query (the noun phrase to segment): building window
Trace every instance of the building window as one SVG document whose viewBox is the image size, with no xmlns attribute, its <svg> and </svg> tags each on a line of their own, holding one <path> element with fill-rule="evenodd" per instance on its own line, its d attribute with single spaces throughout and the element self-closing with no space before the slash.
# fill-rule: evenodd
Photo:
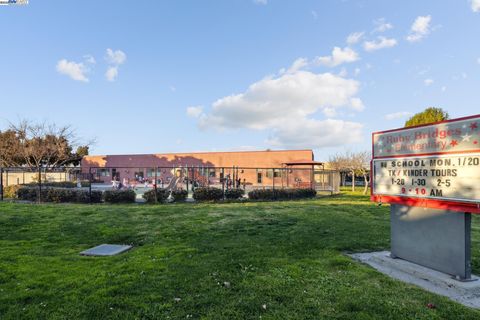
<svg viewBox="0 0 480 320">
<path fill-rule="evenodd" d="M 268 178 L 272 178 L 273 174 L 273 170 L 272 169 L 268 169 L 266 172 L 266 177 Z"/>
<path fill-rule="evenodd" d="M 282 172 L 278 169 L 274 169 L 273 176 L 276 178 L 278 178 L 282 176 Z"/>
<path fill-rule="evenodd" d="M 262 172 L 257 172 L 257 183 L 261 184 L 262 182 Z"/>
<path fill-rule="evenodd" d="M 268 169 L 266 173 L 266 177 L 271 179 L 273 176 L 273 178 L 277 178 L 281 177 L 281 173 L 280 169 Z"/>
<path fill-rule="evenodd" d="M 213 178 L 217 177 L 216 176 L 216 174 L 215 170 L 213 170 L 209 172 L 209 176 Z"/>
<path fill-rule="evenodd" d="M 98 177 L 109 177 L 110 175 L 110 169 L 97 169 L 97 172 L 96 173 Z"/>
<path fill-rule="evenodd" d="M 150 168 L 148 169 L 147 170 L 147 177 L 155 177 L 155 168 Z M 159 169 L 157 169 L 157 177 L 161 175 L 161 170 Z"/>
</svg>

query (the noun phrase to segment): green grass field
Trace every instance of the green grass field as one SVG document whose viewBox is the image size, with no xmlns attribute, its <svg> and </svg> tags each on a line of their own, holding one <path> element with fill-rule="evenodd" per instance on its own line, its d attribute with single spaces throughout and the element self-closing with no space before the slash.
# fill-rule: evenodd
<svg viewBox="0 0 480 320">
<path fill-rule="evenodd" d="M 389 248 L 389 210 L 387 206 L 378 207 L 359 194 L 348 193 L 337 197 L 304 201 L 218 204 L 130 205 L 34 205 L 0 203 L 0 319 L 323 319 L 339 318 L 364 319 L 480 319 L 480 313 L 418 288 L 391 279 L 345 256 L 345 252 L 384 250 Z M 78 256 L 80 251 L 102 243 L 134 244 L 134 249 L 118 256 L 103 258 Z M 480 219 L 473 220 L 473 273 L 480 273 Z M 426 308 L 432 302 L 437 308 Z"/>
</svg>

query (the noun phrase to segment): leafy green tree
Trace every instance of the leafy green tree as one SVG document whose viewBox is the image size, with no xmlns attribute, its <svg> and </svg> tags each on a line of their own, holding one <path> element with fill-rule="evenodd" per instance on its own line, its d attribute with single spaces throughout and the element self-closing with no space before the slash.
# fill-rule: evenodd
<svg viewBox="0 0 480 320">
<path fill-rule="evenodd" d="M 441 108 L 430 107 L 421 112 L 416 114 L 406 121 L 405 127 L 409 127 L 426 124 L 447 120 L 449 119 L 449 114 Z"/>
</svg>

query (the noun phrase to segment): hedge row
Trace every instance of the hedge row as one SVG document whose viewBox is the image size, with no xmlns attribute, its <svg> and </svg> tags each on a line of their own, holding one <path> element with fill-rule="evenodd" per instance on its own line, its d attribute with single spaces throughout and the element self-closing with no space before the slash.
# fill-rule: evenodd
<svg viewBox="0 0 480 320">
<path fill-rule="evenodd" d="M 143 196 L 147 203 L 156 203 L 156 201 L 159 203 L 165 203 L 171 194 L 171 196 L 173 200 L 173 202 L 184 202 L 188 196 L 188 192 L 185 190 L 177 190 L 169 191 L 165 189 L 161 188 L 157 188 L 156 193 L 156 198 L 155 195 L 155 190 L 150 190 L 144 193 Z"/>
<path fill-rule="evenodd" d="M 105 202 L 112 203 L 131 203 L 135 202 L 136 196 L 136 192 L 130 189 L 126 189 L 128 190 L 108 190 L 104 191 L 104 194 L 103 194 Z"/>
<path fill-rule="evenodd" d="M 254 190 L 248 193 L 249 198 L 253 200 L 288 200 L 299 199 L 314 198 L 316 195 L 316 189 L 257 189 L 259 190 Z"/>
<path fill-rule="evenodd" d="M 225 198 L 229 200 L 236 200 L 242 198 L 245 193 L 244 189 L 227 189 L 224 193 L 221 189 L 213 187 L 202 187 L 194 189 L 193 198 L 197 201 L 218 201 L 223 199 L 225 194 Z"/>
<path fill-rule="evenodd" d="M 178 190 L 173 190 L 171 193 L 172 197 L 174 201 L 175 202 L 182 202 L 186 201 L 186 200 L 188 196 L 188 192 L 189 191 L 180 189 Z"/>
<path fill-rule="evenodd" d="M 199 187 L 194 190 L 193 194 L 193 198 L 197 201 L 215 201 L 222 200 L 223 198 L 223 193 L 222 189 L 217 188 L 213 187 Z"/>
<path fill-rule="evenodd" d="M 243 189 L 229 189 L 225 191 L 225 198 L 229 200 L 236 200 L 241 198 L 244 196 L 245 192 Z"/>
<path fill-rule="evenodd" d="M 88 190 L 77 189 L 73 188 L 58 188 L 46 187 L 41 190 L 41 201 L 48 202 L 62 203 L 66 202 L 81 203 L 99 203 L 103 201 L 110 203 L 135 203 L 136 195 L 133 190 L 108 190 L 104 192 L 96 190 L 91 190 L 91 201 Z M 258 189 L 248 193 L 250 200 L 282 200 L 314 198 L 317 192 L 313 189 Z M 194 189 L 193 198 L 197 201 L 218 201 L 223 199 L 234 200 L 242 198 L 244 194 L 244 190 L 240 189 L 229 189 L 224 192 L 221 189 L 212 187 L 206 188 L 202 187 Z M 174 202 L 181 202 L 185 201 L 188 195 L 187 190 L 174 190 L 170 192 L 164 189 L 157 189 L 156 199 L 155 199 L 155 190 L 151 190 L 144 193 L 143 198 L 149 203 L 155 203 L 156 200 L 160 203 L 164 203 L 171 194 Z M 9 186 L 4 188 L 4 197 L 34 202 L 38 201 L 39 189 L 30 187 L 16 185 L 18 186 Z"/>
<path fill-rule="evenodd" d="M 58 188 L 46 187 L 41 190 L 41 202 L 68 203 L 68 202 L 75 203 L 99 203 L 103 201 L 110 203 L 131 203 L 135 202 L 136 195 L 133 190 L 109 190 L 104 192 L 96 190 L 92 190 L 90 195 L 89 190 L 85 190 L 70 188 Z M 25 186 L 15 187 L 15 194 L 9 194 L 9 198 L 16 198 L 20 200 L 36 202 L 38 201 L 39 189 Z"/>
<path fill-rule="evenodd" d="M 157 188 L 156 197 L 155 199 L 155 189 L 154 189 L 147 191 L 143 194 L 143 198 L 145 199 L 147 203 L 154 203 L 158 200 L 158 203 L 165 203 L 169 196 L 169 192 L 165 189 L 161 188 Z"/>
<path fill-rule="evenodd" d="M 69 202 L 76 203 L 91 203 L 98 203 L 102 201 L 102 191 L 92 191 L 90 200 L 90 193 L 86 190 L 82 190 L 67 188 L 46 188 L 41 190 L 41 201 L 44 202 L 65 203 Z M 17 198 L 20 200 L 30 201 L 34 202 L 38 201 L 39 192 L 39 188 L 33 188 L 22 186 L 16 190 L 16 194 L 12 198 Z"/>
</svg>

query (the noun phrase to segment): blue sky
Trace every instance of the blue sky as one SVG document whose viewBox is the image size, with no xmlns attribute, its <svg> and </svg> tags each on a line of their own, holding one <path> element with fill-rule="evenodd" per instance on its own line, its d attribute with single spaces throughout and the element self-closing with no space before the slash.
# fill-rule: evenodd
<svg viewBox="0 0 480 320">
<path fill-rule="evenodd" d="M 77 1 L 31 0 L 27 6 L 0 6 L 1 49 L 0 70 L 0 129 L 22 118 L 73 125 L 84 139 L 97 138 L 92 154 L 107 154 L 260 149 L 313 148 L 318 160 L 327 160 L 331 154 L 345 150 L 369 150 L 371 132 L 402 126 L 407 116 L 430 106 L 442 107 L 455 117 L 480 113 L 480 0 L 458 0 L 426 1 L 344 0 L 306 1 L 269 0 L 151 1 Z"/>
</svg>

